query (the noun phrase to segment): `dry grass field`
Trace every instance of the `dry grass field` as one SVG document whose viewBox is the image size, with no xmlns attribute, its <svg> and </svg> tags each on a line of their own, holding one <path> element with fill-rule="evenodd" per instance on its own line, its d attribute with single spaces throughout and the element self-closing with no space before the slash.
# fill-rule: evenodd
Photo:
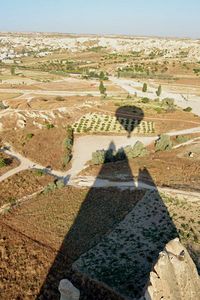
<svg viewBox="0 0 200 300">
<path fill-rule="evenodd" d="M 0 176 L 12 169 L 18 166 L 19 165 L 19 161 L 16 159 L 2 152 L 0 152 L 0 161 L 4 160 L 5 162 L 5 166 L 1 167 L 0 168 Z"/>
<path fill-rule="evenodd" d="M 41 129 L 36 129 L 32 128 L 32 130 L 19 130 L 15 132 L 11 131 L 7 132 L 4 136 L 4 140 L 11 144 L 17 151 L 34 162 L 40 164 L 45 167 L 49 166 L 56 170 L 64 170 L 64 163 L 67 152 L 65 144 L 65 140 L 67 139 L 67 132 L 66 128 L 52 128 L 48 129 L 48 128 Z M 46 126 L 48 126 L 49 123 L 46 123 Z"/>
<path fill-rule="evenodd" d="M 0 206 L 3 206 L 5 204 L 15 204 L 16 201 L 21 199 L 23 197 L 28 196 L 38 191 L 39 191 L 49 183 L 53 182 L 53 177 L 44 174 L 42 175 L 38 174 L 37 171 L 31 170 L 27 170 L 16 174 L 5 180 L 1 182 L 0 183 Z"/>
</svg>

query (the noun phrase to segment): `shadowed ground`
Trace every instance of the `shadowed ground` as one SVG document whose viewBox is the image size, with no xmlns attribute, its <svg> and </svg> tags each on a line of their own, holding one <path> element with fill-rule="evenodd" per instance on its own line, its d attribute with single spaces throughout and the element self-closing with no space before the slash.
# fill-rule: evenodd
<svg viewBox="0 0 200 300">
<path fill-rule="evenodd" d="M 129 296 L 138 298 L 142 293 L 143 289 L 147 283 L 149 274 L 153 264 L 157 259 L 159 253 L 168 241 L 177 236 L 176 229 L 162 200 L 157 190 L 151 192 L 140 191 L 133 189 L 123 191 L 121 199 L 115 195 L 121 193 L 119 189 L 102 189 L 102 193 L 96 192 L 100 189 L 95 188 L 91 188 L 81 206 L 73 224 L 64 239 L 58 254 L 52 266 L 51 267 L 37 299 L 55 299 L 52 294 L 57 291 L 59 280 L 67 277 L 73 281 L 71 270 L 72 264 L 74 269 L 111 287 L 118 293 Z M 97 299 L 95 292 L 89 288 L 85 287 L 83 283 L 77 280 L 76 285 L 81 288 L 81 299 Z M 131 107 L 124 107 L 119 109 L 116 113 L 117 118 L 121 121 L 121 117 L 125 112 L 130 110 L 137 111 L 137 119 L 139 124 L 143 117 L 143 113 L 139 108 Z M 139 179 L 144 178 L 153 184 L 153 180 L 147 169 L 140 170 Z M 123 152 L 126 175 L 134 181 L 125 153 Z M 103 177 L 105 165 L 107 158 L 104 163 L 96 179 Z M 98 299 L 111 299 L 111 296 L 98 293 Z M 107 151 L 108 156 L 116 150 L 112 143 Z M 134 128 L 127 129 L 129 137 Z"/>
</svg>

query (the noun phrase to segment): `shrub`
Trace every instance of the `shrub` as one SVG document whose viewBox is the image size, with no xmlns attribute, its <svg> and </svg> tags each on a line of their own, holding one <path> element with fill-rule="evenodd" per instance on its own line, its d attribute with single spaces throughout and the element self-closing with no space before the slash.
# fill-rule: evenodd
<svg viewBox="0 0 200 300">
<path fill-rule="evenodd" d="M 0 103 L 0 109 L 2 110 L 8 108 L 8 106 L 5 106 L 1 100 Z"/>
<path fill-rule="evenodd" d="M 106 151 L 105 152 L 105 158 L 104 162 L 106 163 L 115 161 L 115 155 L 116 153 L 112 151 L 114 150 L 110 149 Z"/>
<path fill-rule="evenodd" d="M 122 148 L 118 150 L 115 155 L 115 160 L 118 161 L 125 160 L 126 158 L 125 152 L 123 148 Z"/>
<path fill-rule="evenodd" d="M 62 189 L 65 185 L 64 180 L 61 179 L 56 181 L 56 185 L 57 189 Z"/>
<path fill-rule="evenodd" d="M 171 112 L 175 110 L 174 99 L 172 98 L 165 98 L 162 100 L 162 104 L 166 107 L 166 111 Z"/>
<path fill-rule="evenodd" d="M 65 147 L 69 150 L 71 150 L 73 145 L 73 140 L 71 138 L 67 137 L 65 140 Z"/>
<path fill-rule="evenodd" d="M 132 158 L 138 157 L 142 157 L 146 155 L 147 155 L 148 152 L 143 143 L 139 141 L 137 141 L 133 147 L 132 150 Z"/>
<path fill-rule="evenodd" d="M 182 144 L 180 143 L 184 143 L 188 141 L 189 140 L 187 136 L 179 135 L 177 136 L 176 137 L 176 142 Z"/>
<path fill-rule="evenodd" d="M 34 135 L 33 133 L 29 133 L 26 135 L 26 139 L 30 140 Z"/>
<path fill-rule="evenodd" d="M 6 165 L 6 160 L 2 158 L 0 158 L 0 168 L 2 168 L 6 166 L 7 164 Z"/>
<path fill-rule="evenodd" d="M 142 100 L 142 103 L 149 103 L 150 101 L 150 99 L 146 97 L 142 98 L 141 102 Z"/>
<path fill-rule="evenodd" d="M 132 147 L 129 145 L 125 147 L 124 150 L 125 155 L 128 159 L 132 158 Z"/>
<path fill-rule="evenodd" d="M 67 153 L 64 158 L 63 163 L 63 167 L 67 167 L 66 166 L 70 161 L 72 159 L 72 155 L 68 153 Z"/>
<path fill-rule="evenodd" d="M 190 107 L 188 107 L 184 109 L 182 110 L 186 112 L 191 112 L 192 110 L 192 108 Z"/>
<path fill-rule="evenodd" d="M 174 99 L 172 98 L 165 98 L 162 100 L 162 104 L 165 105 L 170 106 L 174 106 Z"/>
<path fill-rule="evenodd" d="M 133 147 L 129 146 L 127 146 L 124 148 L 124 152 L 127 158 L 129 159 L 139 157 L 145 156 L 148 152 L 143 143 L 139 141 L 137 141 Z"/>
<path fill-rule="evenodd" d="M 172 143 L 171 138 L 170 140 L 170 136 L 163 134 L 161 134 L 159 138 L 155 143 L 155 150 L 158 151 L 166 151 L 172 149 L 173 144 Z"/>
<path fill-rule="evenodd" d="M 37 169 L 36 171 L 35 169 L 35 175 L 39 177 L 43 176 L 45 173 L 45 171 L 41 169 Z"/>
<path fill-rule="evenodd" d="M 154 110 L 159 114 L 163 112 L 163 109 L 160 107 L 155 107 Z"/>
<path fill-rule="evenodd" d="M 53 191 L 56 190 L 57 187 L 55 183 L 49 183 L 44 189 L 43 193 L 45 194 L 49 194 L 48 193 Z"/>
<path fill-rule="evenodd" d="M 92 158 L 91 163 L 95 165 L 103 164 L 105 162 L 106 152 L 105 150 L 97 150 L 97 151 L 92 153 Z"/>
<path fill-rule="evenodd" d="M 54 99 L 57 101 L 64 101 L 66 99 L 62 98 L 64 97 L 58 96 Z"/>
<path fill-rule="evenodd" d="M 10 203 L 11 207 L 15 206 L 17 203 L 17 199 L 14 197 L 9 197 L 8 199 L 8 203 Z"/>
<path fill-rule="evenodd" d="M 147 92 L 147 84 L 145 83 L 144 82 L 142 90 L 143 92 Z"/>
<path fill-rule="evenodd" d="M 47 125 L 46 123 L 46 128 L 49 129 L 55 128 L 54 127 L 54 125 L 50 123 L 48 123 Z"/>
</svg>

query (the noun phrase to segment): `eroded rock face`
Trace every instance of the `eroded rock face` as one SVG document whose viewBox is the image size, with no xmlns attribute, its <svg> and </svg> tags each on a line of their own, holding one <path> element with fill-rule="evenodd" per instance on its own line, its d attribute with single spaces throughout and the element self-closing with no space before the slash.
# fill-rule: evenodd
<svg viewBox="0 0 200 300">
<path fill-rule="evenodd" d="M 163 252 L 160 253 L 159 258 L 157 262 L 154 266 L 153 270 L 150 274 L 149 284 L 146 290 L 145 296 L 144 300 L 195 300 L 200 299 L 200 278 L 197 272 L 195 265 L 186 249 L 180 242 L 178 238 L 176 238 L 168 243 L 165 248 Z"/>
</svg>

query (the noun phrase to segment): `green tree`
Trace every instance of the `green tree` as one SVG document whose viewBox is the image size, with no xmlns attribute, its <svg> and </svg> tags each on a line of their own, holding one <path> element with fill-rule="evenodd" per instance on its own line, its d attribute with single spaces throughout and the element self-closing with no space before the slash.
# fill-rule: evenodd
<svg viewBox="0 0 200 300">
<path fill-rule="evenodd" d="M 99 76 L 100 80 L 104 80 L 105 76 L 104 72 L 102 71 L 101 71 Z"/>
<path fill-rule="evenodd" d="M 105 95 L 106 93 L 106 88 L 103 83 L 103 81 L 100 81 L 99 90 L 102 95 Z"/>
<path fill-rule="evenodd" d="M 143 86 L 142 90 L 143 92 L 147 92 L 147 83 L 144 83 Z"/>
<path fill-rule="evenodd" d="M 156 90 L 156 94 L 159 98 L 160 97 L 162 92 L 162 88 L 160 84 L 157 91 Z"/>
</svg>

